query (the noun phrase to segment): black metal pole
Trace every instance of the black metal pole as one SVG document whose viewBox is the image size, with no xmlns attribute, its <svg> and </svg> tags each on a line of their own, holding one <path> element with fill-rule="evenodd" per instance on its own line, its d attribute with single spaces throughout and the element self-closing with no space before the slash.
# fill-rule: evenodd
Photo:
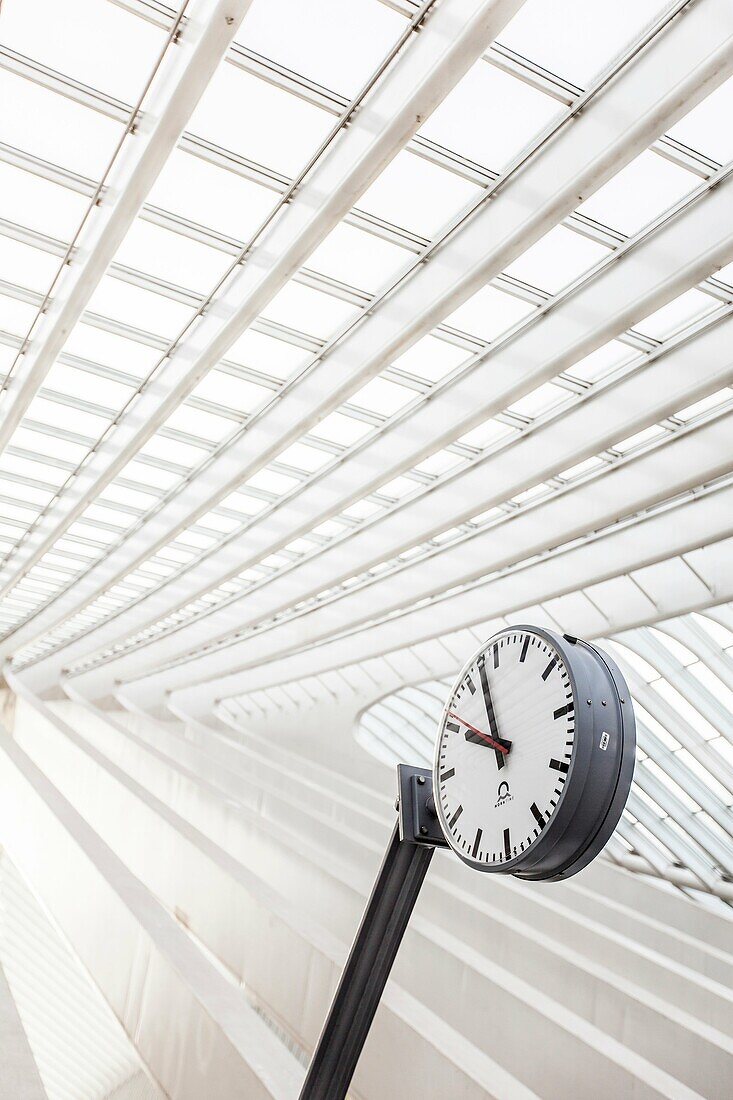
<svg viewBox="0 0 733 1100">
<path fill-rule="evenodd" d="M 345 1097 L 391 969 L 438 841 L 418 840 L 409 834 L 400 839 L 400 824 L 396 823 L 309 1068 L 299 1100 L 341 1100 Z M 429 792 L 427 770 L 410 768 L 408 778 L 420 783 L 420 803 Z M 418 834 L 427 830 L 427 826 L 418 827 Z"/>
</svg>

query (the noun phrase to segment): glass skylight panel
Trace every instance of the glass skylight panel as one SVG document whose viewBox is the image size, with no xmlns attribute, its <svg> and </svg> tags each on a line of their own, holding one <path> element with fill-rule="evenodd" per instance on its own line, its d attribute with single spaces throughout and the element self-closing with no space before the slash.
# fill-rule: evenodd
<svg viewBox="0 0 733 1100">
<path fill-rule="evenodd" d="M 531 285 L 553 294 L 558 293 L 609 255 L 609 250 L 595 242 L 562 226 L 556 226 L 528 249 L 505 270 L 507 274 Z"/>
<path fill-rule="evenodd" d="M 88 206 L 88 200 L 85 196 L 28 172 L 0 161 L 0 217 L 67 243 L 73 237 Z"/>
<path fill-rule="evenodd" d="M 171 339 L 178 334 L 194 313 L 193 308 L 162 294 L 157 294 L 126 282 L 111 275 L 106 275 L 100 282 L 90 300 L 87 310 L 161 337 Z"/>
<path fill-rule="evenodd" d="M 380 377 L 375 377 L 350 397 L 349 404 L 386 417 L 391 416 L 408 404 L 415 396 L 413 391 Z"/>
<path fill-rule="evenodd" d="M 611 340 L 566 369 L 565 373 L 572 378 L 590 383 L 596 382 L 639 354 L 617 340 Z"/>
<path fill-rule="evenodd" d="M 375 491 L 381 496 L 394 499 L 399 499 L 413 492 L 419 488 L 418 483 L 402 475 L 391 479 L 382 485 Z"/>
<path fill-rule="evenodd" d="M 250 328 L 243 333 L 232 346 L 227 354 L 227 358 L 271 377 L 284 381 L 311 360 L 313 353 L 282 339 L 277 339 Z"/>
<path fill-rule="evenodd" d="M 33 420 L 41 424 L 61 429 L 68 429 L 71 417 L 69 406 L 64 403 L 50 400 L 44 397 L 35 397 L 30 405 L 27 414 L 27 420 Z M 75 407 L 73 413 L 73 432 L 89 437 L 93 440 L 98 438 L 108 425 L 109 420 L 103 416 Z"/>
<path fill-rule="evenodd" d="M 462 444 L 482 450 L 501 441 L 518 434 L 517 429 L 512 427 L 507 424 L 495 419 L 488 419 L 458 438 L 458 442 Z"/>
<path fill-rule="evenodd" d="M 342 534 L 345 529 L 343 525 L 335 520 L 331 519 L 317 525 L 310 533 L 329 540 Z"/>
<path fill-rule="evenodd" d="M 311 288 L 291 281 L 269 302 L 263 315 L 268 321 L 273 321 L 322 340 L 328 339 L 359 315 L 360 310 L 357 306 Z"/>
<path fill-rule="evenodd" d="M 139 378 L 145 377 L 161 358 L 161 351 L 139 341 L 126 338 L 82 322 L 74 327 L 64 347 L 64 352 L 114 369 Z"/>
<path fill-rule="evenodd" d="M 243 516 L 252 516 L 257 514 L 267 507 L 267 501 L 251 495 L 243 491 L 235 491 L 227 496 L 220 502 L 221 506 L 231 510 L 241 512 Z"/>
<path fill-rule="evenodd" d="M 43 294 L 48 290 L 57 272 L 60 262 L 59 258 L 41 250 L 13 239 L 3 234 L 0 238 L 0 278 L 7 281 Z M 0 197 L 0 215 L 2 215 L 2 201 Z"/>
<path fill-rule="evenodd" d="M 525 301 L 487 285 L 478 291 L 445 319 L 445 324 L 482 340 L 492 341 L 534 312 L 536 307 Z"/>
<path fill-rule="evenodd" d="M 277 201 L 277 194 L 232 171 L 217 167 L 196 156 L 176 149 L 171 155 L 148 196 L 148 203 L 245 243 L 258 228 Z"/>
<path fill-rule="evenodd" d="M 733 78 L 729 78 L 696 106 L 669 130 L 669 136 L 720 163 L 726 163 L 733 158 L 733 133 L 730 123 L 733 112 Z"/>
<path fill-rule="evenodd" d="M 45 388 L 90 401 L 114 412 L 119 411 L 134 392 L 131 387 L 98 375 L 57 362 L 50 370 L 46 377 Z"/>
<path fill-rule="evenodd" d="M 22 421 L 13 436 L 12 442 L 14 446 L 36 453 L 48 458 L 54 458 L 75 466 L 84 456 L 88 450 L 87 446 L 35 430 L 26 421 Z"/>
<path fill-rule="evenodd" d="M 146 273 L 180 287 L 200 293 L 209 292 L 232 263 L 232 257 L 176 233 L 152 224 L 139 217 L 133 223 L 119 248 L 115 258 L 116 262 Z"/>
<path fill-rule="evenodd" d="M 338 412 L 333 412 L 317 423 L 310 434 L 319 439 L 345 447 L 349 447 L 361 440 L 373 430 L 372 426 L 365 422 Z"/>
<path fill-rule="evenodd" d="M 684 422 L 723 406 L 733 399 L 733 388 L 727 387 L 697 401 L 674 413 L 675 418 Z"/>
<path fill-rule="evenodd" d="M 466 206 L 480 196 L 482 189 L 456 175 L 406 151 L 402 151 L 386 167 L 358 201 L 358 208 L 395 225 L 427 238 L 432 238 Z"/>
<path fill-rule="evenodd" d="M 126 464 L 117 476 L 121 478 L 126 478 L 142 485 L 148 485 L 152 488 L 164 491 L 170 490 L 180 479 L 180 474 L 161 467 L 155 461 L 137 457 Z"/>
<path fill-rule="evenodd" d="M 414 255 L 403 248 L 381 239 L 374 234 L 342 222 L 333 229 L 309 257 L 306 264 L 308 268 L 360 290 L 372 293 L 391 282 L 414 261 Z"/>
<path fill-rule="evenodd" d="M 237 429 L 237 422 L 231 419 L 215 415 L 187 405 L 181 405 L 167 419 L 166 426 L 200 439 L 212 446 L 219 443 Z"/>
<path fill-rule="evenodd" d="M 334 116 L 262 80 L 248 74 L 224 61 L 219 66 L 193 114 L 188 129 L 194 134 L 279 173 L 293 177 L 303 168 L 333 127 Z"/>
<path fill-rule="evenodd" d="M 228 372 L 213 369 L 206 374 L 192 392 L 192 396 L 210 401 L 243 415 L 251 413 L 258 408 L 272 396 L 273 390 Z"/>
<path fill-rule="evenodd" d="M 0 115 L 0 141 L 96 181 L 102 177 L 123 134 L 123 125 L 29 80 L 0 69 L 0 101 L 6 104 L 12 103 L 12 110 L 4 110 Z"/>
<path fill-rule="evenodd" d="M 665 429 L 659 425 L 653 425 L 613 444 L 613 450 L 623 454 L 656 440 L 666 434 Z"/>
<path fill-rule="evenodd" d="M 53 496 L 53 492 L 39 487 L 24 484 L 6 476 L 0 470 L 0 492 L 11 501 L 18 503 L 21 507 L 27 505 L 34 513 L 39 509 L 45 506 Z M 16 515 L 15 518 L 24 519 L 23 515 Z"/>
<path fill-rule="evenodd" d="M 699 179 L 690 172 L 668 161 L 652 151 L 647 150 L 622 169 L 587 200 L 578 207 L 578 212 L 596 220 L 612 229 L 628 235 L 634 235 L 672 207 L 700 184 Z"/>
<path fill-rule="evenodd" d="M 461 456 L 448 450 L 442 449 L 429 456 L 413 467 L 416 471 L 434 476 L 439 476 L 449 470 L 454 469 L 465 461 Z"/>
<path fill-rule="evenodd" d="M 351 98 L 358 92 L 404 30 L 405 19 L 376 0 L 350 0 L 346 6 L 339 0 L 314 0 L 306 6 L 298 0 L 255 0 L 247 14 L 237 37 L 237 42 L 325 87 Z"/>
<path fill-rule="evenodd" d="M 298 442 L 291 445 L 277 456 L 277 462 L 300 469 L 308 473 L 314 472 L 333 460 L 332 454 Z"/>
<path fill-rule="evenodd" d="M 298 479 L 270 469 L 266 467 L 248 478 L 243 488 L 249 487 L 262 490 L 276 497 L 289 492 L 299 483 Z"/>
<path fill-rule="evenodd" d="M 73 536 L 77 535 L 88 539 L 96 543 L 109 544 L 115 541 L 118 537 L 117 533 L 105 530 L 97 525 L 84 522 L 80 519 L 71 524 L 68 529 L 68 533 Z"/>
<path fill-rule="evenodd" d="M 24 337 L 35 319 L 37 312 L 36 307 L 13 297 L 0 293 L 0 328 L 17 336 Z"/>
<path fill-rule="evenodd" d="M 51 465 L 44 461 L 45 455 L 41 453 L 35 456 L 31 455 L 27 457 L 14 454 L 11 446 L 16 443 L 15 434 L 11 439 L 11 444 L 0 458 L 0 469 L 9 472 L 38 481 L 44 481 L 51 489 L 63 484 L 68 475 L 66 471 L 56 466 Z"/>
<path fill-rule="evenodd" d="M 554 384 L 549 382 L 543 384 L 508 406 L 506 411 L 533 419 L 549 411 L 568 397 L 567 392 Z"/>
<path fill-rule="evenodd" d="M 503 170 L 561 110 L 557 102 L 534 88 L 480 59 L 476 62 L 425 123 L 419 132 L 424 136 L 495 172 Z"/>
<path fill-rule="evenodd" d="M 381 510 L 381 505 L 372 499 L 363 499 L 353 503 L 341 512 L 341 516 L 348 520 L 356 520 L 360 521 L 369 518 Z M 326 533 L 324 529 L 327 524 L 322 524 L 313 529 L 317 533 Z"/>
<path fill-rule="evenodd" d="M 145 512 L 155 505 L 159 495 L 124 486 L 113 480 L 102 492 L 97 499 L 101 502 L 103 501 L 120 504 Z"/>
<path fill-rule="evenodd" d="M 213 511 L 210 511 L 198 519 L 197 522 L 201 527 L 211 529 L 222 534 L 228 534 L 237 529 L 239 525 L 237 520 Z"/>
<path fill-rule="evenodd" d="M 145 444 L 139 453 L 163 460 L 168 463 L 175 464 L 188 470 L 199 464 L 206 456 L 208 450 L 179 441 L 156 433 Z"/>
<path fill-rule="evenodd" d="M 392 362 L 392 367 L 433 383 L 438 382 L 471 357 L 471 353 L 443 339 L 429 335 L 420 339 L 405 352 Z"/>
<path fill-rule="evenodd" d="M 589 86 L 596 75 L 607 68 L 614 59 L 630 42 L 639 37 L 646 27 L 669 5 L 667 0 L 641 0 L 632 4 L 606 4 L 598 0 L 555 0 L 550 6 L 543 0 L 528 0 L 498 36 L 501 43 L 553 73 L 584 88 Z"/>
<path fill-rule="evenodd" d="M 600 469 L 605 465 L 604 459 L 594 456 L 574 465 L 560 472 L 557 476 L 564 481 L 570 481 Z"/>
<path fill-rule="evenodd" d="M 720 302 L 711 296 L 693 288 L 633 325 L 634 331 L 661 341 L 684 329 L 692 323 L 720 308 Z"/>
<path fill-rule="evenodd" d="M 125 529 L 135 523 L 139 516 L 122 511 L 105 502 L 100 501 L 87 507 L 82 515 L 82 519 L 91 520 L 95 519 L 106 525 L 113 525 L 121 530 Z"/>
<path fill-rule="evenodd" d="M 54 69 L 74 76 L 77 80 L 131 103 L 138 98 L 165 42 L 165 35 L 162 30 L 115 5 L 101 3 L 97 0 L 64 0 L 63 5 L 54 0 L 10 0 L 2 6 L 2 39 L 5 45 Z"/>
</svg>

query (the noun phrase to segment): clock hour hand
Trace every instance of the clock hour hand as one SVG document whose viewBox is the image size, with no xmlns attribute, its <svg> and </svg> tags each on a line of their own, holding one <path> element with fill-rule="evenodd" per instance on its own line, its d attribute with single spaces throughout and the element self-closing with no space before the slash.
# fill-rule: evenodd
<svg viewBox="0 0 733 1100">
<path fill-rule="evenodd" d="M 489 686 L 485 664 L 482 660 L 479 664 L 479 672 L 489 725 L 490 734 L 495 741 L 501 741 L 499 735 L 493 703 Z M 504 766 L 505 762 L 504 756 L 498 751 L 496 751 L 496 759 L 497 767 L 500 769 Z"/>
<path fill-rule="evenodd" d="M 498 756 L 504 756 L 511 750 L 511 742 L 501 738 L 495 739 L 477 728 L 454 712 L 448 711 L 449 716 L 455 719 L 466 727 L 466 740 L 481 744 L 486 744 L 494 749 Z"/>
</svg>

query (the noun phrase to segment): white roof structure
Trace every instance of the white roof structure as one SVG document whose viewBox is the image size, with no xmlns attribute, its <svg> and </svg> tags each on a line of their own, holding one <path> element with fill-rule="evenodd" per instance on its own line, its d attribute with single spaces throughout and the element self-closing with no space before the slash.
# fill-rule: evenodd
<svg viewBox="0 0 733 1100">
<path fill-rule="evenodd" d="M 720 913 L 733 899 L 733 135 L 733 8 L 727 0 L 293 0 L 108 0 L 2 0 L 0 8 L 0 564 L 0 662 L 15 694 L 243 735 L 348 703 L 362 714 L 355 738 L 382 760 L 429 757 L 438 696 L 467 655 L 498 626 L 527 620 L 608 643 L 626 669 L 640 717 L 639 769 L 631 803 L 607 854 L 625 867 L 663 878 Z"/>
</svg>

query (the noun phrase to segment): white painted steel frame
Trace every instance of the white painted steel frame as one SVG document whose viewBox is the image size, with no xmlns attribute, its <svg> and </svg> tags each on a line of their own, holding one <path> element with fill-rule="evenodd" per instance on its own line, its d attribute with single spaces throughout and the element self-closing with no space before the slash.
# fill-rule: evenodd
<svg viewBox="0 0 733 1100">
<path fill-rule="evenodd" d="M 398 353 L 485 281 L 495 266 L 497 271 L 572 208 L 574 197 L 585 196 L 648 144 L 662 130 L 719 82 L 731 67 L 730 37 L 726 38 L 726 14 L 713 0 L 700 0 L 647 45 L 645 49 L 575 115 L 572 127 L 567 127 L 521 170 L 501 186 L 495 199 L 457 230 L 415 277 L 400 286 L 351 337 L 362 350 L 352 360 L 348 336 L 325 361 L 332 368 L 339 354 L 359 366 L 346 368 L 349 382 L 328 401 L 328 409 L 393 355 Z M 268 415 L 251 425 L 242 446 L 259 452 L 258 466 L 298 434 L 304 425 L 328 410 L 319 401 L 295 429 L 284 427 L 284 435 L 272 422 L 291 401 L 277 401 Z M 196 500 L 210 507 L 209 478 L 215 478 L 215 494 L 228 492 L 233 483 L 223 467 L 237 470 L 237 480 L 252 471 L 241 448 L 233 447 L 195 484 Z M 152 550 L 149 544 L 142 555 L 142 536 L 134 537 L 110 561 L 105 586 L 126 561 L 127 569 Z M 172 522 L 165 534 L 191 521 L 191 512 L 184 516 L 185 497 L 173 499 L 167 509 Z M 51 613 L 40 613 L 30 631 L 20 631 L 16 642 L 67 614 L 60 605 Z M 100 567 L 76 587 L 83 604 L 101 585 Z M 461 254 L 461 268 L 471 273 L 456 285 L 447 257 Z M 317 369 L 308 373 L 295 388 L 301 400 L 319 377 Z M 485 232 L 496 238 L 499 219 L 504 247 L 487 251 Z M 544 191 L 552 187 L 552 201 L 537 210 L 536 195 L 544 192 L 539 180 L 545 180 Z M 520 197 L 524 188 L 532 190 L 534 215 L 529 217 Z M 643 108 L 651 88 L 655 89 L 654 102 Z M 507 215 L 512 211 L 517 220 L 512 233 Z M 261 433 L 266 432 L 267 444 L 263 453 Z M 471 259 L 472 254 L 483 258 L 478 266 Z M 388 327 L 380 335 L 377 320 Z M 439 289 L 450 273 L 450 285 Z M 677 78 L 671 88 L 670 74 Z"/>
<path fill-rule="evenodd" d="M 523 0 L 448 0 L 432 11 L 433 0 L 426 1 L 413 25 L 421 30 L 408 39 L 398 60 L 372 80 L 359 101 L 350 105 L 325 143 L 282 198 L 277 218 L 270 214 L 217 288 L 204 316 L 178 336 L 108 438 L 103 440 L 60 501 L 26 545 L 21 570 L 31 567 L 139 449 L 255 319 L 410 138 L 520 6 Z"/>
<path fill-rule="evenodd" d="M 270 643 L 271 659 L 262 663 L 267 650 L 267 633 L 255 640 L 261 658 L 239 670 L 222 671 L 221 654 L 206 679 L 194 685 L 190 666 L 180 688 L 167 697 L 164 690 L 177 673 L 160 673 L 117 689 L 120 697 L 138 706 L 165 702 L 179 713 L 191 705 L 199 717 L 219 699 L 275 683 L 283 683 L 408 646 L 441 633 L 449 622 L 451 631 L 548 600 L 685 555 L 687 559 L 703 563 L 694 567 L 701 580 L 684 567 L 689 584 L 671 585 L 650 600 L 640 596 L 641 612 L 633 624 L 728 600 L 733 574 L 725 554 L 733 529 L 733 486 L 724 482 L 719 489 L 695 490 L 630 523 L 623 521 L 591 537 L 547 553 L 535 530 L 528 531 L 535 557 L 492 578 L 474 581 L 454 594 L 455 579 L 449 578 L 445 595 L 435 591 L 440 583 L 434 572 L 422 589 L 407 590 L 405 575 L 397 574 L 392 583 L 394 593 L 384 618 L 377 618 L 375 599 L 368 589 L 355 593 L 354 629 L 338 601 L 332 610 L 326 604 L 320 608 L 322 623 L 318 634 L 318 613 L 304 616 L 279 648 L 277 643 Z M 615 621 L 613 605 L 599 612 L 590 601 L 587 611 L 581 603 L 564 629 L 575 629 L 578 634 L 605 634 L 624 627 Z M 572 495 L 555 503 L 563 514 L 563 530 L 572 530 L 566 520 L 577 515 Z M 480 576 L 482 556 L 476 551 L 472 569 Z M 503 535 L 493 557 L 498 559 L 507 537 Z M 507 558 L 516 560 L 519 554 L 507 549 Z M 549 534 L 544 543 L 551 547 L 554 541 Z M 206 665 L 206 656 L 199 658 L 199 668 Z M 519 516 L 515 522 L 519 531 L 523 525 Z"/>
<path fill-rule="evenodd" d="M 454 437 L 563 369 L 691 285 L 733 255 L 733 235 L 720 230 L 733 222 L 733 178 L 728 174 L 715 189 L 689 205 L 623 255 L 617 257 L 539 319 L 532 318 L 518 335 L 482 356 L 454 381 L 446 381 L 420 408 L 395 422 L 297 495 L 267 518 L 258 520 L 203 561 L 64 649 L 47 666 L 50 679 L 82 654 L 133 633 L 237 573 L 342 508 L 440 443 L 440 431 Z M 521 492 L 733 381 L 730 320 L 724 310 L 693 335 L 671 340 L 621 376 L 589 391 L 582 401 L 501 450 L 444 479 L 417 499 L 406 502 L 269 581 L 182 627 L 175 640 L 176 651 L 183 651 L 188 636 L 199 646 L 296 603 Z M 169 656 L 172 642 L 168 636 L 158 644 Z M 143 658 L 148 664 L 157 647 L 154 642 Z M 733 445 L 723 449 L 733 466 Z"/>
</svg>

